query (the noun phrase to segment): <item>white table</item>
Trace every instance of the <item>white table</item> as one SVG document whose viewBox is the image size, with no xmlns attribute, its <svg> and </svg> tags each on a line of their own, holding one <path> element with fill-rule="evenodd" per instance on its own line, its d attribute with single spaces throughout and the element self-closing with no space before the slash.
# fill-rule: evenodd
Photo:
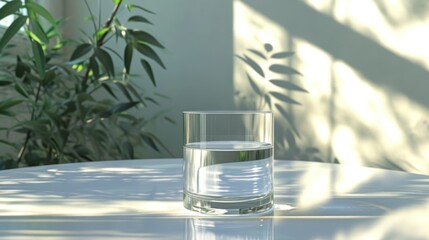
<svg viewBox="0 0 429 240">
<path fill-rule="evenodd" d="M 0 171 L 0 239 L 75 239 L 80 237 L 86 239 L 305 239 L 429 239 L 429 176 L 361 167 L 296 161 L 275 161 L 275 210 L 271 215 L 248 217 L 212 217 L 191 212 L 182 208 L 182 159 L 154 159 L 150 160 L 112 161 L 56 165 Z"/>
</svg>

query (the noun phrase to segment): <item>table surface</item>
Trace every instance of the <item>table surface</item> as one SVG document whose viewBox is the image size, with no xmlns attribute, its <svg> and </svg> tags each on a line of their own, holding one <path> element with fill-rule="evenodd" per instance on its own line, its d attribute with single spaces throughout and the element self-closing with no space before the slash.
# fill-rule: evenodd
<svg viewBox="0 0 429 240">
<path fill-rule="evenodd" d="M 424 239 L 429 239 L 429 176 L 354 166 L 298 161 L 275 161 L 275 210 L 269 214 L 258 216 L 208 216 L 188 211 L 182 207 L 182 159 L 152 159 L 150 160 L 128 160 L 56 165 L 0 171 L 0 239 L 157 239 Z"/>
</svg>

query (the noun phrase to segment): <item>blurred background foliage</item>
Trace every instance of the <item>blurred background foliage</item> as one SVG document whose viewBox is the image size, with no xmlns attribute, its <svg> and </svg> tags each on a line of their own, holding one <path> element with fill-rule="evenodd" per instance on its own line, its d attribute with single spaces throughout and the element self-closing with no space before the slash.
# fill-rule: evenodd
<svg viewBox="0 0 429 240">
<path fill-rule="evenodd" d="M 0 156 L 0 169 L 82 161 L 90 161 L 114 159 L 129 159 L 138 158 L 140 151 L 150 148 L 156 151 L 169 152 L 157 135 L 147 129 L 148 124 L 158 121 L 174 122 L 163 109 L 149 116 L 134 113 L 153 107 L 159 108 L 158 99 L 167 97 L 160 94 L 152 93 L 138 87 L 135 81 L 143 78 L 156 86 L 156 80 L 152 65 L 156 64 L 165 69 L 165 65 L 157 52 L 165 48 L 156 37 L 144 30 L 147 25 L 152 24 L 146 16 L 155 13 L 139 5 L 129 4 L 122 0 L 113 0 L 114 6 L 109 17 L 105 20 L 100 19 L 101 7 L 95 13 L 85 1 L 90 16 L 86 18 L 93 24 L 93 33 L 84 32 L 84 39 L 66 39 L 61 33 L 63 20 L 54 18 L 46 8 L 33 0 L 14 0 L 5 2 L 0 11 L 0 20 L 12 16 L 14 20 L 6 29 L 0 40 L 0 59 L 13 59 L 13 63 L 5 61 L 0 66 L 0 90 L 8 92 L 10 96 L 0 101 L 1 135 L 0 143 L 8 146 L 11 151 L 2 152 Z M 133 74 L 131 67 L 133 61 L 139 61 L 146 77 Z M 131 13 L 131 17 L 122 23 L 117 15 L 122 9 Z M 108 41 L 123 42 L 125 47 L 122 49 L 106 47 Z M 22 44 L 16 44 L 15 38 L 23 38 Z M 114 58 L 120 59 L 121 65 L 115 64 Z M 140 27 L 127 28 L 130 23 Z"/>
</svg>

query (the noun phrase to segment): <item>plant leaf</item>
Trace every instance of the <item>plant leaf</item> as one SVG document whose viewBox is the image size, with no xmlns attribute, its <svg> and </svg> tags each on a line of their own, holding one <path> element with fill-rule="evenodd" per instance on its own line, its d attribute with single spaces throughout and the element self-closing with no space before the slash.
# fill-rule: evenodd
<svg viewBox="0 0 429 240">
<path fill-rule="evenodd" d="M 147 23 L 153 25 L 151 22 L 144 17 L 137 15 L 133 15 L 135 16 L 131 16 L 128 20 L 128 22 L 138 22 Z"/>
<path fill-rule="evenodd" d="M 159 148 L 156 145 L 155 141 L 150 137 L 143 133 L 142 135 L 141 133 L 141 136 L 144 142 L 145 142 L 152 148 L 158 152 L 159 152 Z"/>
<path fill-rule="evenodd" d="M 29 121 L 24 121 L 17 124 L 14 128 L 16 127 L 20 127 L 40 133 L 47 133 L 48 131 L 47 125 L 49 122 L 45 120 L 27 120 Z"/>
<path fill-rule="evenodd" d="M 32 41 L 32 46 L 34 57 L 34 59 L 38 73 L 41 79 L 44 79 L 46 75 L 45 68 L 46 60 L 44 52 L 41 45 L 36 41 Z"/>
<path fill-rule="evenodd" d="M 0 80 L 0 88 L 2 86 L 6 86 L 12 84 L 12 82 L 10 81 L 4 80 Z"/>
<path fill-rule="evenodd" d="M 27 98 L 29 97 L 29 94 L 28 93 L 23 87 L 20 83 L 16 82 L 15 85 L 15 89 L 18 93 Z"/>
<path fill-rule="evenodd" d="M 281 80 L 269 80 L 271 83 L 279 87 L 289 90 L 295 91 L 308 92 L 306 89 L 302 88 L 294 83 L 289 81 Z"/>
<path fill-rule="evenodd" d="M 98 63 L 93 55 L 91 58 L 90 56 L 89 62 L 89 66 L 92 71 L 93 75 L 96 78 L 94 79 L 99 79 L 100 75 L 99 71 L 99 67 Z"/>
<path fill-rule="evenodd" d="M 120 81 L 115 81 L 115 83 L 122 92 L 127 98 L 131 103 L 133 100 L 129 92 L 128 93 L 128 89 L 124 86 L 127 84 Z"/>
<path fill-rule="evenodd" d="M 128 11 L 129 11 L 134 8 L 140 9 L 141 10 L 152 14 L 156 14 L 156 13 L 149 10 L 140 6 L 132 4 L 128 4 L 127 7 Z"/>
<path fill-rule="evenodd" d="M 136 158 L 134 156 L 134 149 L 132 145 L 129 141 L 124 141 L 122 145 L 124 149 L 128 153 L 128 157 L 131 159 L 132 159 Z"/>
<path fill-rule="evenodd" d="M 114 93 L 109 85 L 105 83 L 102 83 L 101 86 L 113 97 L 118 100 L 119 100 Z"/>
<path fill-rule="evenodd" d="M 113 61 L 109 53 L 106 51 L 100 48 L 96 48 L 95 51 L 96 56 L 101 63 L 108 74 L 110 77 L 114 76 L 114 66 Z"/>
<path fill-rule="evenodd" d="M 295 74 L 303 76 L 302 75 L 302 74 L 293 68 L 292 68 L 288 66 L 278 64 L 274 64 L 269 67 L 270 70 L 276 73 L 288 75 L 293 75 Z"/>
<path fill-rule="evenodd" d="M 19 10 L 22 6 L 22 2 L 20 1 L 12 1 L 8 2 L 4 5 L 3 6 L 0 10 L 0 20 L 6 17 L 19 11 Z"/>
<path fill-rule="evenodd" d="M 291 57 L 292 56 L 296 53 L 294 52 L 279 52 L 274 54 L 270 57 L 273 58 L 278 59 Z"/>
<path fill-rule="evenodd" d="M 262 68 L 253 60 L 247 56 L 246 55 L 242 55 L 245 57 L 237 56 L 237 57 L 243 61 L 262 77 L 265 77 L 265 75 Z"/>
<path fill-rule="evenodd" d="M 94 53 L 92 45 L 87 43 L 83 43 L 77 47 L 76 48 L 73 52 L 71 57 L 68 63 L 69 64 L 73 65 L 74 64 L 80 63 L 89 59 L 93 54 Z"/>
<path fill-rule="evenodd" d="M 159 103 L 154 99 L 150 97 L 145 97 L 144 99 L 149 101 L 157 105 L 159 105 Z"/>
<path fill-rule="evenodd" d="M 164 48 L 164 47 L 155 37 L 148 33 L 144 31 L 138 30 L 128 30 L 127 32 L 141 43 L 146 43 L 160 48 Z"/>
<path fill-rule="evenodd" d="M 166 69 L 162 61 L 159 57 L 154 50 L 147 45 L 146 44 L 138 43 L 136 46 L 136 48 L 140 53 L 149 58 L 150 58 L 159 64 L 162 68 Z"/>
<path fill-rule="evenodd" d="M 132 43 L 128 43 L 125 48 L 124 51 L 124 66 L 127 74 L 131 73 L 130 72 L 131 65 L 132 61 L 133 53 L 133 45 Z"/>
<path fill-rule="evenodd" d="M 111 29 L 109 27 L 105 27 L 101 29 L 96 32 L 96 38 L 97 40 L 107 32 Z"/>
<path fill-rule="evenodd" d="M 55 19 L 50 13 L 47 9 L 35 2 L 26 1 L 25 6 L 30 10 L 37 13 L 38 14 L 47 20 L 53 25 L 55 26 L 56 25 L 56 21 Z"/>
<path fill-rule="evenodd" d="M 168 117 L 164 117 L 164 119 L 172 124 L 176 124 L 176 120 L 175 122 L 172 118 Z"/>
<path fill-rule="evenodd" d="M 152 82 L 155 87 L 156 87 L 156 84 L 154 74 L 150 64 L 145 60 L 143 59 L 141 59 L 141 63 L 145 70 Z"/>
<path fill-rule="evenodd" d="M 140 102 L 128 102 L 124 103 L 120 103 L 113 106 L 109 109 L 103 113 L 102 113 L 101 117 L 103 118 L 107 118 L 117 113 L 120 113 L 125 111 L 137 105 Z"/>
<path fill-rule="evenodd" d="M 281 101 L 291 104 L 294 104 L 301 105 L 301 104 L 288 96 L 278 92 L 269 92 L 269 94 Z"/>
<path fill-rule="evenodd" d="M 4 100 L 0 102 L 0 110 L 5 110 L 9 108 L 19 104 L 23 102 L 23 100 L 15 99 L 7 99 L 9 100 Z"/>
<path fill-rule="evenodd" d="M 23 26 L 27 19 L 28 18 L 24 16 L 20 16 L 14 20 L 11 25 L 7 28 L 2 37 L 0 40 L 0 53 L 3 49 L 14 35 L 18 32 L 21 27 Z"/>
</svg>

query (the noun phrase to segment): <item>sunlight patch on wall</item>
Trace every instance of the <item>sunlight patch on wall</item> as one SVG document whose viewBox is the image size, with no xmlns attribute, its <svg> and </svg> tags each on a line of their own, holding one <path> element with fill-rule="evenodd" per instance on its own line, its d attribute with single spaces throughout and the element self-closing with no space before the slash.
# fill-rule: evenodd
<svg viewBox="0 0 429 240">
<path fill-rule="evenodd" d="M 303 100 L 303 108 L 306 110 L 299 116 L 306 124 L 301 129 L 304 135 L 308 135 L 313 136 L 317 146 L 329 147 L 331 140 L 331 124 L 327 116 L 329 112 L 329 102 L 332 95 L 331 83 L 332 81 L 331 66 L 333 61 L 331 56 L 321 49 L 301 39 L 296 38 L 294 44 L 297 54 L 297 66 L 304 76 L 303 82 L 304 88 L 308 90 L 310 94 Z"/>
<path fill-rule="evenodd" d="M 338 0 L 334 1 L 330 0 L 306 0 L 307 4 L 314 9 L 331 16 L 340 23 L 372 39 L 397 54 L 421 65 L 429 69 L 429 49 L 426 44 L 429 42 L 429 26 L 429 4 L 421 1 L 399 0 Z"/>
<path fill-rule="evenodd" d="M 426 159 L 429 159 L 429 145 L 427 141 L 429 137 L 429 122 L 423 119 L 429 119 L 429 111 L 425 108 L 403 94 L 385 87 L 374 84 L 346 63 L 334 59 L 326 52 L 301 38 L 294 38 L 294 44 L 297 54 L 297 60 L 296 64 L 305 77 L 303 83 L 309 93 L 302 102 L 306 111 L 298 112 L 295 116 L 299 121 L 298 127 L 303 134 L 305 141 L 313 140 L 321 151 L 332 151 L 331 158 L 337 158 L 343 163 L 384 167 L 396 169 L 400 168 L 408 171 L 425 173 L 429 173 L 429 164 Z"/>
</svg>

